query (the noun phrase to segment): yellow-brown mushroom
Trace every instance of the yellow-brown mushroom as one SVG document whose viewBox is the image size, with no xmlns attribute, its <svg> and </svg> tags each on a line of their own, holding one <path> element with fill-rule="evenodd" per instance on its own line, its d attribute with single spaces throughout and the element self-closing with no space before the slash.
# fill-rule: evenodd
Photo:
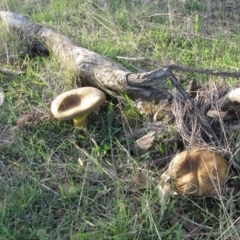
<svg viewBox="0 0 240 240">
<path fill-rule="evenodd" d="M 86 119 L 87 115 L 93 111 L 98 107 L 103 104 L 106 99 L 106 95 L 100 90 L 96 88 L 92 87 L 84 87 L 65 92 L 55 98 L 51 105 L 51 111 L 56 118 L 61 120 L 65 120 L 72 119 L 75 127 L 80 127 L 86 125 Z"/>
<path fill-rule="evenodd" d="M 184 151 L 174 157 L 169 166 L 169 174 L 174 184 L 175 190 L 183 194 L 191 195 L 196 196 L 210 196 L 215 189 L 217 192 L 224 182 L 227 176 L 228 172 L 228 163 L 224 157 L 220 154 L 206 149 L 193 149 Z"/>
</svg>

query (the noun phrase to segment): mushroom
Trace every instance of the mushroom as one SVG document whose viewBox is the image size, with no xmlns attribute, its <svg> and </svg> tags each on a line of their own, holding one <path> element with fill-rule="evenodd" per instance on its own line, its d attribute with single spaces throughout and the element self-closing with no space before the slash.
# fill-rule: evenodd
<svg viewBox="0 0 240 240">
<path fill-rule="evenodd" d="M 231 91 L 227 94 L 221 98 L 217 101 L 217 106 L 223 111 L 228 111 L 228 110 L 233 108 L 234 109 L 240 109 L 240 88 L 237 88 Z"/>
<path fill-rule="evenodd" d="M 106 99 L 106 95 L 100 90 L 96 88 L 90 87 L 84 87 L 80 88 L 65 92 L 58 96 L 54 99 L 51 105 L 51 111 L 56 118 L 61 120 L 65 120 L 72 119 L 75 127 L 80 127 L 86 125 L 86 116 L 98 107 L 103 104 Z"/>
<path fill-rule="evenodd" d="M 213 192 L 214 189 L 219 189 L 222 185 L 226 179 L 228 172 L 228 164 L 226 159 L 221 155 L 219 153 L 213 152 L 207 149 L 200 149 L 196 148 L 198 149 L 193 149 L 182 152 L 174 157 L 171 162 L 168 169 L 170 177 L 173 181 L 173 184 L 176 190 L 181 193 L 184 194 L 196 196 L 210 196 Z"/>
</svg>

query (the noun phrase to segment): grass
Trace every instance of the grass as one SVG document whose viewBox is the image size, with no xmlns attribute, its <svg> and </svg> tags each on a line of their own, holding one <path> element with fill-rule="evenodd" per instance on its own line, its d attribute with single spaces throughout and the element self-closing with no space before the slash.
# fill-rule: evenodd
<svg viewBox="0 0 240 240">
<path fill-rule="evenodd" d="M 22 62 L 15 59 L 26 47 L 17 34 L 7 33 L 5 27 L 0 23 L 0 61 L 2 65 L 12 67 L 12 60 L 16 61 L 16 66 L 26 69 L 26 74 L 6 76 L 0 72 L 0 85 L 5 93 L 5 102 L 0 108 L 0 174 L 0 239 L 47 239 L 87 239 L 121 239 L 125 240 L 140 239 L 183 239 L 191 237 L 195 239 L 239 239 L 239 192 L 233 192 L 225 196 L 200 199 L 183 196 L 174 196 L 162 206 L 155 186 L 162 169 L 151 168 L 145 164 L 148 160 L 160 158 L 167 147 L 159 142 L 147 153 L 142 155 L 134 155 L 132 148 L 133 141 L 128 134 L 141 127 L 146 118 L 137 112 L 131 100 L 124 96 L 125 101 L 119 103 L 112 99 L 108 99 L 107 103 L 90 116 L 87 128 L 75 130 L 70 121 L 58 121 L 51 116 L 50 103 L 57 94 L 75 87 L 76 83 L 72 73 L 65 71 L 54 57 L 31 59 L 27 58 Z M 223 1 L 161 1 L 128 1 L 48 0 L 25 1 L 5 0 L 0 3 L 0 10 L 8 10 L 28 16 L 32 20 L 41 23 L 58 31 L 74 40 L 80 45 L 107 56 L 131 69 L 131 64 L 122 60 L 118 60 L 115 56 L 124 56 L 133 57 L 144 56 L 167 63 L 174 63 L 188 66 L 236 71 L 240 68 L 239 30 L 237 0 L 227 4 Z M 193 74 L 180 74 L 185 83 L 194 78 L 201 82 L 209 80 L 208 76 Z M 226 79 L 231 85 L 237 82 L 233 79 Z"/>
</svg>

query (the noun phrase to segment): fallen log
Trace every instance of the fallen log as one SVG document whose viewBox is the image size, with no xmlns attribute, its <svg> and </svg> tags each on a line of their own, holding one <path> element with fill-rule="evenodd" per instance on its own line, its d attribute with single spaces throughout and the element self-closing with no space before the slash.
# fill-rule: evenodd
<svg viewBox="0 0 240 240">
<path fill-rule="evenodd" d="M 36 40 L 36 39 L 46 46 L 58 60 L 63 65 L 68 69 L 74 71 L 81 79 L 87 85 L 93 86 L 101 89 L 113 96 L 117 96 L 119 92 L 127 93 L 132 99 L 140 98 L 144 100 L 155 100 L 168 99 L 171 95 L 166 91 L 161 89 L 166 78 L 172 75 L 172 72 L 167 69 L 158 69 L 150 72 L 142 73 L 133 73 L 124 67 L 104 56 L 79 46 L 71 40 L 55 31 L 36 23 L 31 22 L 27 17 L 6 11 L 0 11 L 0 15 L 5 25 L 7 26 L 8 30 L 14 29 L 19 31 L 22 38 L 26 40 L 30 43 Z"/>
</svg>

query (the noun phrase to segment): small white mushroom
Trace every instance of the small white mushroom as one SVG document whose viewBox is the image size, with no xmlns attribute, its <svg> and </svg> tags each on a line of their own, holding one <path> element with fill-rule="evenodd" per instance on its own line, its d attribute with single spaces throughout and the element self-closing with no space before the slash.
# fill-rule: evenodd
<svg viewBox="0 0 240 240">
<path fill-rule="evenodd" d="M 72 119 L 75 127 L 80 127 L 86 125 L 86 119 L 87 115 L 104 103 L 106 99 L 106 95 L 100 90 L 96 88 L 92 87 L 84 87 L 65 92 L 55 98 L 51 105 L 51 111 L 56 118 L 61 120 L 65 120 Z"/>
<path fill-rule="evenodd" d="M 213 152 L 207 149 L 199 149 L 198 148 L 184 151 L 174 157 L 169 166 L 169 174 L 173 182 L 176 191 L 185 194 L 196 196 L 210 196 L 214 190 L 218 190 L 222 185 L 226 179 L 228 172 L 228 164 L 225 158 L 221 155 L 219 153 Z"/>
<path fill-rule="evenodd" d="M 240 106 L 240 88 L 237 88 L 231 91 L 227 94 L 221 98 L 217 101 L 217 106 L 223 111 L 227 111 L 231 109 L 232 107 L 233 109 L 238 108 L 239 110 Z"/>
</svg>

